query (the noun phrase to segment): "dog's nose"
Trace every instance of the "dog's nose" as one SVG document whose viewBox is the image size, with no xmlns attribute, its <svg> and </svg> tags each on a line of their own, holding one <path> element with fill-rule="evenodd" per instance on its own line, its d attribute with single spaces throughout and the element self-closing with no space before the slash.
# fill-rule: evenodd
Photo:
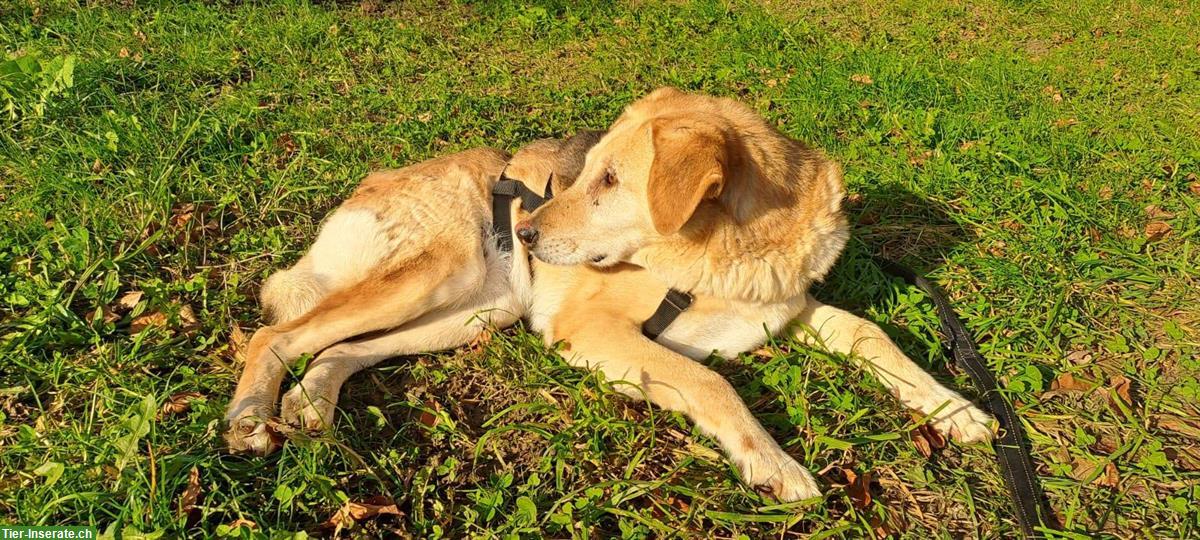
<svg viewBox="0 0 1200 540">
<path fill-rule="evenodd" d="M 536 243 L 539 235 L 537 229 L 527 221 L 521 221 L 515 228 L 516 236 L 525 244 L 531 246 Z"/>
</svg>

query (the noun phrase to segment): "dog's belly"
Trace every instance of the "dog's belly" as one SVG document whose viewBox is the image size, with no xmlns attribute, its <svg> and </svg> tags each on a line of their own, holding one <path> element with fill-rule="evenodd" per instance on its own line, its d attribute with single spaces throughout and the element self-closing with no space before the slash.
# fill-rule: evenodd
<svg viewBox="0 0 1200 540">
<path fill-rule="evenodd" d="M 725 358 L 732 358 L 743 352 L 750 351 L 764 344 L 768 338 L 779 334 L 804 307 L 805 295 L 789 301 L 770 304 L 751 303 L 703 298 L 698 299 L 691 308 L 680 315 L 656 341 L 661 344 L 688 357 L 700 359 L 714 353 Z"/>
</svg>

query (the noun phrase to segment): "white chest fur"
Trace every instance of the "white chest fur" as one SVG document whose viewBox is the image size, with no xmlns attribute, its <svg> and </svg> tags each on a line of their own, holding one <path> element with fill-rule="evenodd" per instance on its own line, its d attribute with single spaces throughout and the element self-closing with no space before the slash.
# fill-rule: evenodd
<svg viewBox="0 0 1200 540">
<path fill-rule="evenodd" d="M 680 315 L 656 341 L 683 355 L 697 359 L 703 358 L 713 353 L 726 358 L 731 358 L 742 352 L 750 351 L 764 344 L 770 336 L 778 335 L 803 308 L 806 296 L 802 295 L 788 301 L 766 304 L 702 298 L 697 300 L 691 308 Z"/>
</svg>

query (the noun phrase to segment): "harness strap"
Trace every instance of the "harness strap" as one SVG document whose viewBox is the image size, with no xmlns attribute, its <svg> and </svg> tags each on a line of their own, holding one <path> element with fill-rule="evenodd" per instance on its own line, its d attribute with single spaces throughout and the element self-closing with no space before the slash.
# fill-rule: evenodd
<svg viewBox="0 0 1200 540">
<path fill-rule="evenodd" d="M 521 208 L 527 212 L 532 212 L 553 197 L 552 184 L 553 173 L 547 180 L 544 193 L 541 197 L 524 185 L 524 183 L 508 178 L 503 170 L 492 190 L 492 231 L 501 250 L 511 252 L 514 246 L 513 227 L 510 211 L 513 199 L 519 197 L 521 201 Z M 642 324 L 642 334 L 653 340 L 663 333 L 675 320 L 681 314 L 689 308 L 693 300 L 693 296 L 686 292 L 670 289 L 653 315 Z"/>
<path fill-rule="evenodd" d="M 521 198 L 521 208 L 527 212 L 532 212 L 552 197 L 551 178 L 548 177 L 544 196 L 539 196 L 528 188 L 521 182 L 508 178 L 502 170 L 499 179 L 492 189 L 492 230 L 497 239 L 500 250 L 511 252 L 513 247 L 513 226 L 510 213 L 512 200 L 516 197 Z"/>
<path fill-rule="evenodd" d="M 652 316 L 643 323 L 641 328 L 643 335 L 651 340 L 657 339 L 674 321 L 678 316 L 688 309 L 693 301 L 693 296 L 686 292 L 675 289 L 670 289 Z"/>
<path fill-rule="evenodd" d="M 1022 424 L 1012 406 L 1002 393 L 999 385 L 977 347 L 973 337 L 963 324 L 942 292 L 931 282 L 899 263 L 883 258 L 876 258 L 879 265 L 888 273 L 901 278 L 923 291 L 935 304 L 943 333 L 950 342 L 948 350 L 958 366 L 968 373 L 979 390 L 988 410 L 997 418 L 1000 424 L 1000 436 L 993 446 L 1008 488 L 1008 493 L 1016 511 L 1017 521 L 1026 538 L 1043 538 L 1043 533 L 1034 527 L 1048 528 L 1050 514 L 1038 480 Z"/>
</svg>

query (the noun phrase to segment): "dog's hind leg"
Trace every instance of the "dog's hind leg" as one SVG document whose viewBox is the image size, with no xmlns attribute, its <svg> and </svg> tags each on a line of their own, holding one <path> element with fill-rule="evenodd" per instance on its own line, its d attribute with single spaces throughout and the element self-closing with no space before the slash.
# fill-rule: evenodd
<svg viewBox="0 0 1200 540">
<path fill-rule="evenodd" d="M 274 326 L 264 327 L 255 333 L 246 349 L 245 366 L 226 416 L 231 425 L 225 436 L 231 450 L 268 454 L 275 446 L 264 423 L 273 413 L 281 382 L 289 367 L 303 354 L 315 354 L 336 343 L 364 334 L 398 327 L 432 311 L 454 304 L 482 286 L 486 275 L 486 265 L 481 245 L 473 252 L 460 252 L 461 246 L 443 244 L 418 255 L 379 269 L 357 284 L 332 292 L 298 318 Z"/>
<path fill-rule="evenodd" d="M 932 415 L 932 425 L 960 442 L 989 441 L 993 435 L 989 425 L 993 419 L 962 396 L 937 382 L 933 377 L 905 355 L 878 326 L 843 310 L 823 304 L 809 295 L 805 309 L 795 321 L 799 326 L 795 332 L 797 339 L 805 344 L 823 346 L 834 352 L 865 360 L 867 368 L 907 406 L 925 414 Z"/>
<path fill-rule="evenodd" d="M 332 424 L 340 389 L 347 379 L 355 373 L 388 358 L 455 348 L 470 343 L 489 327 L 504 328 L 516 322 L 520 315 L 517 304 L 509 293 L 497 301 L 471 303 L 465 307 L 431 313 L 380 336 L 336 344 L 325 350 L 311 363 L 302 381 L 286 393 L 282 400 L 281 417 L 287 422 L 308 429 L 322 429 Z"/>
</svg>

